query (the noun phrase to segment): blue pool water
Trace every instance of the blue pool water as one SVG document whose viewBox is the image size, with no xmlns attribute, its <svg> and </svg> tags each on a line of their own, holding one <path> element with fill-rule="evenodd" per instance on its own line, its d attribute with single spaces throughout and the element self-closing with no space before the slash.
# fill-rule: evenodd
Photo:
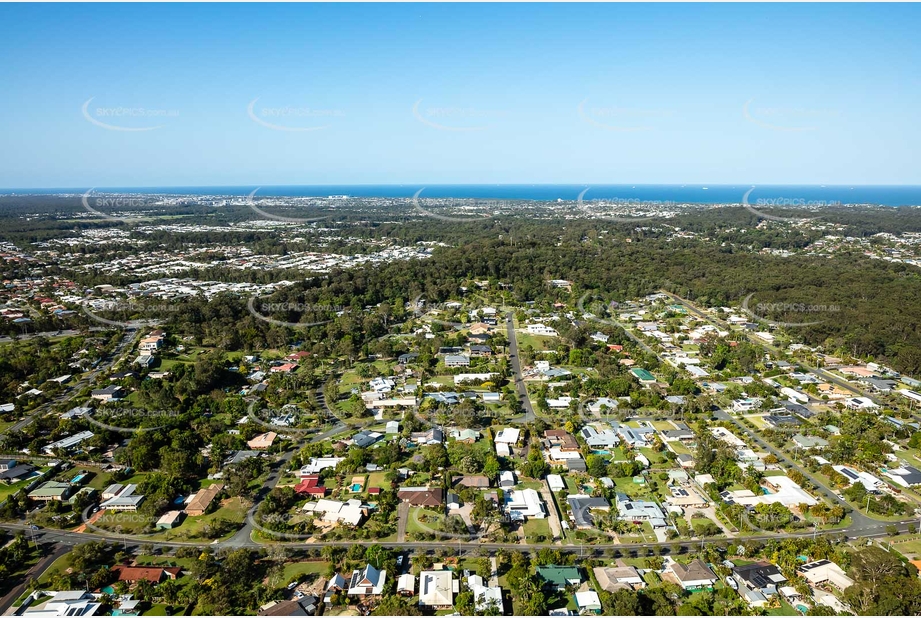
<svg viewBox="0 0 921 618">
<path fill-rule="evenodd" d="M 609 455 L 611 451 L 607 450 L 593 450 L 592 452 L 593 454 L 602 455 Z"/>
<path fill-rule="evenodd" d="M 357 484 L 353 484 L 351 487 L 352 492 L 357 492 L 361 491 L 363 485 L 355 483 Z"/>
</svg>

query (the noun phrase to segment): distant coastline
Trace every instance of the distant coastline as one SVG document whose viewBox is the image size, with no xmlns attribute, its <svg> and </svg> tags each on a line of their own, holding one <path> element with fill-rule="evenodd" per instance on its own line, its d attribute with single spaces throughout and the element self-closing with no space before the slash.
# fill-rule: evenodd
<svg viewBox="0 0 921 618">
<path fill-rule="evenodd" d="M 654 185 L 498 184 L 438 184 L 426 185 L 392 184 L 369 184 L 365 185 L 284 185 L 259 187 L 257 197 L 298 197 L 411 198 L 419 189 L 424 189 L 420 198 L 437 198 L 551 201 L 575 201 L 581 192 L 588 188 L 583 200 L 620 198 L 633 200 L 709 204 L 737 204 L 753 185 Z M 903 206 L 921 205 L 921 186 L 901 185 L 895 186 L 847 185 L 758 185 L 749 197 L 750 202 L 763 199 L 781 199 L 828 203 Z M 247 186 L 126 187 L 94 187 L 97 193 L 124 193 L 244 196 L 258 187 Z M 35 195 L 72 193 L 83 194 L 87 188 L 24 189 L 0 189 L 0 195 L 23 194 Z"/>
</svg>

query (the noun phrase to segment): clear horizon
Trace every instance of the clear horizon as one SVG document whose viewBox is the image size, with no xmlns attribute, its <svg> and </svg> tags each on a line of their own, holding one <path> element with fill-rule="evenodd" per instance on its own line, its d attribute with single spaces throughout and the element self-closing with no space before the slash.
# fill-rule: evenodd
<svg viewBox="0 0 921 618">
<path fill-rule="evenodd" d="M 0 132 L 7 147 L 0 154 L 0 187 L 69 187 L 240 186 L 240 178 L 254 186 L 440 184 L 569 184 L 580 178 L 605 178 L 604 184 L 700 184 L 702 177 L 712 184 L 906 186 L 921 185 L 921 172 L 913 161 L 921 135 L 917 104 L 921 96 L 918 4 L 577 4 L 227 5 L 118 3 L 74 5 L 0 4 L 0 39 L 5 42 L 0 74 L 6 95 L 0 99 Z"/>
</svg>

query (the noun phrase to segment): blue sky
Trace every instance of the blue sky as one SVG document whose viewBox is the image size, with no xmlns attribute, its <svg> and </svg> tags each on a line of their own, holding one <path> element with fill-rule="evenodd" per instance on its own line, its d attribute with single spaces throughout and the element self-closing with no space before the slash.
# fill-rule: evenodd
<svg viewBox="0 0 921 618">
<path fill-rule="evenodd" d="M 588 183 L 921 184 L 916 155 L 921 138 L 920 7 L 916 5 L 724 5 L 531 5 L 447 4 L 231 5 L 18 5 L 0 4 L 0 188 L 375 183 Z"/>
</svg>

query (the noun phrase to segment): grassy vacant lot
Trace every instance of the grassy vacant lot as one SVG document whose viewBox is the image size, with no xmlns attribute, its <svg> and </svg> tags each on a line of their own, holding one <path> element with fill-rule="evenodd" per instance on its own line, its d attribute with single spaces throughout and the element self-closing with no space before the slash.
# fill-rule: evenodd
<svg viewBox="0 0 921 618">
<path fill-rule="evenodd" d="M 178 558 L 170 556 L 142 555 L 138 555 L 135 560 L 140 565 L 167 566 L 178 566 L 184 569 L 190 569 L 195 560 L 194 558 Z"/>
<path fill-rule="evenodd" d="M 286 584 L 297 579 L 302 575 L 322 575 L 328 570 L 330 563 L 322 561 L 312 561 L 308 562 L 299 562 L 286 564 L 284 568 L 282 579 Z"/>
</svg>

